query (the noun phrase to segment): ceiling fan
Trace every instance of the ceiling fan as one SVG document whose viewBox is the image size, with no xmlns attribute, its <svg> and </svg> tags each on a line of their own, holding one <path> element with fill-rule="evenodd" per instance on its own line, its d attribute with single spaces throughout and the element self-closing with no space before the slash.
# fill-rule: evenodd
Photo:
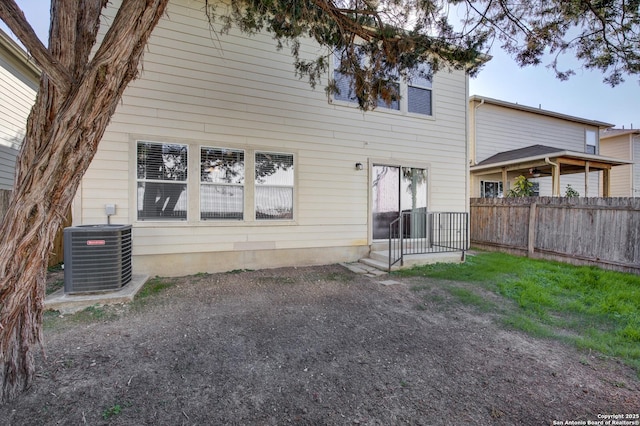
<svg viewBox="0 0 640 426">
<path fill-rule="evenodd" d="M 537 168 L 530 168 L 529 171 L 529 175 L 534 178 L 538 178 L 542 176 L 549 176 L 553 173 L 548 172 L 544 172 Z"/>
</svg>

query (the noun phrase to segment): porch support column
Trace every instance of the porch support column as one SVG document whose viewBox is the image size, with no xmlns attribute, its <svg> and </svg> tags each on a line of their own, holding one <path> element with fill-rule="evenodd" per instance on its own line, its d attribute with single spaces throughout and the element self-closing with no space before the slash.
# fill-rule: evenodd
<svg viewBox="0 0 640 426">
<path fill-rule="evenodd" d="M 606 168 L 604 169 L 603 170 L 603 197 L 610 197 L 611 189 L 611 170 L 610 168 Z"/>
<path fill-rule="evenodd" d="M 590 162 L 586 160 L 585 165 L 585 197 L 588 197 L 589 195 L 589 178 L 590 166 Z"/>
<path fill-rule="evenodd" d="M 552 164 L 552 196 L 555 197 L 559 197 L 560 195 L 560 165 L 559 163 L 557 164 Z"/>
<path fill-rule="evenodd" d="M 506 167 L 502 167 L 502 176 L 503 192 L 503 196 L 507 196 L 506 195 L 509 189 L 508 186 L 508 174 L 507 169 Z"/>
</svg>

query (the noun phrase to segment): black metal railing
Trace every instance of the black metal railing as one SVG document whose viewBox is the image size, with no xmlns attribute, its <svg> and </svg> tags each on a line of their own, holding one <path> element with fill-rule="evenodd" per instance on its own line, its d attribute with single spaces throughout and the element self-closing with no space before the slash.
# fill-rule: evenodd
<svg viewBox="0 0 640 426">
<path fill-rule="evenodd" d="M 468 234 L 469 217 L 467 212 L 428 212 L 424 209 L 416 209 L 411 211 L 405 211 L 389 225 L 389 270 L 399 262 L 402 266 L 405 255 L 461 251 L 463 257 L 469 243 Z"/>
</svg>

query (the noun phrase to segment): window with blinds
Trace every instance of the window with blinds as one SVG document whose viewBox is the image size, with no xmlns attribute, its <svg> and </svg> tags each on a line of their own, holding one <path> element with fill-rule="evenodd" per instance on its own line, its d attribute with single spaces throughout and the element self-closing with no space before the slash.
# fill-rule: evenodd
<svg viewBox="0 0 640 426">
<path fill-rule="evenodd" d="M 594 154 L 594 155 L 598 153 L 597 146 L 597 135 L 595 131 L 590 130 L 586 130 L 585 133 L 585 153 L 590 154 Z"/>
<path fill-rule="evenodd" d="M 408 112 L 430 116 L 432 115 L 432 74 L 429 67 L 423 63 L 418 68 L 416 73 L 411 78 L 408 84 L 407 92 Z"/>
<path fill-rule="evenodd" d="M 294 159 L 292 154 L 265 152 L 255 152 L 255 219 L 266 220 L 293 219 L 294 170 Z"/>
<path fill-rule="evenodd" d="M 187 220 L 187 188 L 188 150 L 187 145 L 139 141 L 137 145 L 137 208 L 139 220 Z"/>
<path fill-rule="evenodd" d="M 399 99 L 395 99 L 388 103 L 381 98 L 378 99 L 377 106 L 406 113 L 433 116 L 432 83 L 432 73 L 428 64 L 421 64 L 414 69 L 406 70 L 407 81 L 401 81 L 400 77 L 396 86 L 397 93 L 406 93 L 406 103 L 401 102 Z M 340 72 L 339 70 L 343 55 L 342 51 L 334 52 L 333 59 L 333 77 L 337 93 L 334 94 L 334 100 L 357 104 L 358 100 L 354 91 L 352 78 Z M 362 61 L 364 67 L 364 54 Z"/>
<path fill-rule="evenodd" d="M 207 147 L 201 147 L 200 152 L 200 216 L 202 220 L 242 220 L 244 216 L 245 154 L 243 150 Z"/>
<path fill-rule="evenodd" d="M 333 75 L 336 88 L 338 92 L 334 96 L 335 100 L 358 104 L 358 100 L 354 90 L 352 78 L 340 72 L 339 69 L 342 59 L 343 51 L 334 52 L 333 60 L 334 66 L 334 71 Z M 400 110 L 400 101 L 397 99 L 392 99 L 389 103 L 380 97 L 377 99 L 377 106 L 394 110 Z M 365 57 L 362 53 L 360 63 L 365 67 Z M 400 93 L 400 84 L 395 85 L 397 93 Z"/>
</svg>

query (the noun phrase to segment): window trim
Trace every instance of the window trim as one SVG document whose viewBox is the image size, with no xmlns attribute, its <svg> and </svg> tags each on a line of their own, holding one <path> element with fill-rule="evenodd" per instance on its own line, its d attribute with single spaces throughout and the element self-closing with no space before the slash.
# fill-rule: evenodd
<svg viewBox="0 0 640 426">
<path fill-rule="evenodd" d="M 134 153 L 133 152 L 134 160 L 133 173 L 135 178 L 133 187 L 134 197 L 134 205 L 133 214 L 136 223 L 188 223 L 190 218 L 189 212 L 190 200 L 190 187 L 189 182 L 191 178 L 190 167 L 191 160 L 190 148 L 190 144 L 183 142 L 160 142 L 151 138 L 136 139 Z M 140 144 L 151 144 L 163 146 L 170 145 L 182 146 L 186 148 L 186 158 L 187 162 L 186 175 L 186 179 L 182 181 L 157 180 L 144 178 L 142 179 L 138 178 L 138 149 Z M 139 183 L 167 183 L 177 185 L 185 185 L 184 193 L 186 206 L 184 218 L 159 217 L 141 218 L 138 207 L 139 203 Z"/>
<path fill-rule="evenodd" d="M 503 198 L 504 196 L 504 189 L 503 187 L 501 192 L 500 188 L 503 186 L 503 182 L 498 180 L 481 180 L 480 183 L 480 198 Z M 492 183 L 497 184 L 498 188 L 497 187 L 498 192 L 496 197 L 487 197 L 485 194 L 485 184 L 487 183 Z"/>
<path fill-rule="evenodd" d="M 296 155 L 292 152 L 284 152 L 276 150 L 253 149 L 252 151 L 253 169 L 253 183 L 252 187 L 253 191 L 253 218 L 256 222 L 267 223 L 287 221 L 291 221 L 295 220 L 297 211 L 296 204 L 296 173 L 297 169 L 296 162 Z M 258 185 L 255 173 L 256 165 L 255 159 L 257 154 L 265 154 L 291 156 L 293 171 L 293 182 L 291 186 L 283 185 Z M 291 208 L 292 209 L 291 218 L 276 218 L 272 219 L 266 218 L 257 218 L 258 211 L 257 204 L 257 187 L 291 188 L 292 203 Z"/>
<path fill-rule="evenodd" d="M 237 152 L 241 152 L 243 157 L 243 183 L 241 184 L 220 182 L 209 182 L 203 181 L 200 173 L 198 174 L 199 178 L 199 183 L 198 187 L 199 192 L 198 197 L 198 216 L 201 222 L 221 221 L 226 222 L 232 221 L 242 222 L 246 220 L 247 177 L 247 150 L 242 148 L 234 148 L 223 146 L 199 145 L 198 150 L 199 154 L 198 159 L 199 170 L 202 166 L 202 153 L 203 149 L 226 150 Z M 228 187 L 242 187 L 242 209 L 240 218 L 235 217 L 205 218 L 202 217 L 203 211 L 202 192 L 201 191 L 203 186 Z"/>
<path fill-rule="evenodd" d="M 599 132 L 595 131 L 596 130 L 585 129 L 584 140 L 585 138 L 584 147 L 584 152 L 588 154 L 595 155 L 599 155 Z M 593 134 L 593 144 L 589 143 L 589 134 Z M 589 147 L 591 146 L 595 147 L 594 148 L 594 152 L 593 153 L 589 152 Z"/>
<path fill-rule="evenodd" d="M 397 114 L 409 117 L 431 120 L 435 120 L 435 99 L 436 97 L 434 88 L 435 80 L 432 75 L 431 87 L 422 86 L 418 84 L 412 84 L 402 78 L 399 79 L 399 88 L 400 98 L 398 102 L 398 108 L 392 108 L 384 103 L 377 106 L 374 112 Z M 431 92 L 431 113 L 430 115 L 408 111 L 408 89 L 410 86 L 415 88 L 426 89 Z M 357 100 L 352 101 L 343 99 L 337 99 L 335 94 L 328 94 L 328 102 L 333 105 L 357 108 L 358 104 Z M 337 58 L 338 52 L 332 52 L 330 55 L 329 79 L 335 81 L 335 76 L 337 64 Z"/>
<path fill-rule="evenodd" d="M 134 148 L 129 150 L 129 199 L 131 203 L 128 209 L 129 222 L 139 228 L 170 227 L 250 227 L 281 226 L 298 226 L 299 197 L 298 162 L 298 149 L 292 149 L 285 152 L 280 148 L 269 145 L 258 144 L 254 145 L 231 143 L 214 138 L 206 139 L 173 138 L 169 137 L 163 138 L 141 134 L 130 134 L 129 139 L 129 146 Z M 188 153 L 187 186 L 186 190 L 187 218 L 182 220 L 146 219 L 139 220 L 137 210 L 137 189 L 138 185 L 137 172 L 137 145 L 141 142 L 146 142 L 169 145 L 187 145 Z M 245 154 L 244 216 L 242 220 L 214 219 L 201 220 L 200 215 L 200 158 L 199 151 L 201 147 L 217 147 L 239 150 L 243 150 Z M 293 156 L 294 177 L 293 194 L 293 219 L 263 220 L 255 220 L 255 183 L 254 162 L 255 152 L 267 152 L 288 154 Z M 198 155 L 192 155 L 194 150 L 198 150 Z"/>
</svg>

